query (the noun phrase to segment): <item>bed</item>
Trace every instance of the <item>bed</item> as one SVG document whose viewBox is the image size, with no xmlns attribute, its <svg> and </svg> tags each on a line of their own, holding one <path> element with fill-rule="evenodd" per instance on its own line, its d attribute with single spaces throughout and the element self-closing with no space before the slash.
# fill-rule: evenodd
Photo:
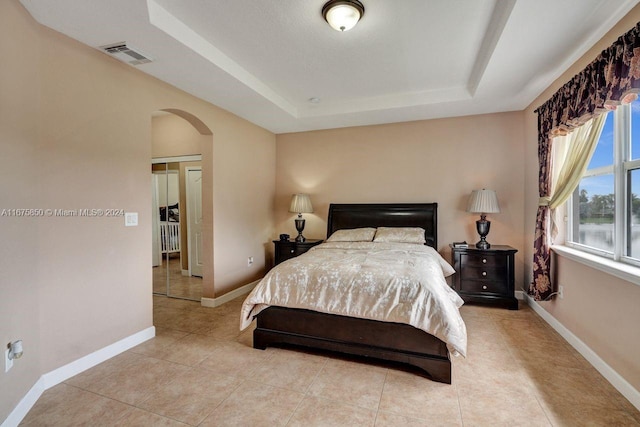
<svg viewBox="0 0 640 427">
<path fill-rule="evenodd" d="M 423 330 L 408 324 L 348 316 L 300 308 L 293 308 L 270 304 L 259 309 L 256 316 L 248 316 L 245 310 L 254 306 L 251 297 L 259 288 L 255 288 L 243 305 L 244 326 L 254 317 L 258 319 L 253 335 L 253 348 L 264 349 L 270 346 L 296 346 L 345 354 L 389 362 L 394 362 L 417 368 L 420 373 L 438 382 L 451 384 L 451 344 Z M 330 204 L 327 231 L 328 237 L 338 230 L 353 229 L 368 227 L 419 227 L 424 229 L 426 245 L 437 249 L 437 203 L 423 204 Z M 466 331 L 464 331 L 464 350 L 466 350 Z M 457 310 L 462 300 L 454 309 L 459 318 Z"/>
</svg>

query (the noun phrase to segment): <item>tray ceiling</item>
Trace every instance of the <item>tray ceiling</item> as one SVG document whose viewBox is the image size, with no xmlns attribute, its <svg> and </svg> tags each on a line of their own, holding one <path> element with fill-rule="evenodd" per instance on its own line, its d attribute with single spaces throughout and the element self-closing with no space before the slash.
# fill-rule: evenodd
<svg viewBox="0 0 640 427">
<path fill-rule="evenodd" d="M 320 13 L 325 0 L 110 0 L 20 0 L 38 22 L 94 48 L 124 41 L 153 60 L 136 68 L 276 133 L 522 110 L 623 17 L 640 0 L 401 0 L 362 0 L 366 9 L 363 19 L 350 31 L 341 33 L 330 28 Z"/>
</svg>

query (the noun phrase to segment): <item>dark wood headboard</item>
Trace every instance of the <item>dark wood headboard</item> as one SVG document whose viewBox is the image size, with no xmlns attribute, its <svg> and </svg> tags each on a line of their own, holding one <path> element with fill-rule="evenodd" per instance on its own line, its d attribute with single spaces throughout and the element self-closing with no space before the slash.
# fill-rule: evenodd
<svg viewBox="0 0 640 427">
<path fill-rule="evenodd" d="M 337 230 L 367 227 L 421 227 L 425 229 L 426 244 L 437 249 L 437 203 L 422 203 L 420 204 L 330 204 L 328 215 L 327 237 Z"/>
</svg>

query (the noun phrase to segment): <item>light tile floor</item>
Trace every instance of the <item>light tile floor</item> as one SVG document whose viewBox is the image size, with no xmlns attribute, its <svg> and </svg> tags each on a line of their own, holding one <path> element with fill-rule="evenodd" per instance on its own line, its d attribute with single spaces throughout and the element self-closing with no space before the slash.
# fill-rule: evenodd
<svg viewBox="0 0 640 427">
<path fill-rule="evenodd" d="M 214 309 L 201 307 L 199 303 L 154 296 L 154 323 L 157 328 L 156 337 L 46 391 L 22 422 L 26 426 L 62 426 L 79 425 L 102 426 L 278 426 L 625 426 L 640 425 L 640 413 L 554 331 L 526 306 L 517 311 L 465 305 L 461 311 L 467 325 L 469 338 L 468 358 L 453 359 L 453 385 L 443 385 L 391 366 L 366 364 L 338 357 L 280 349 L 255 350 L 251 347 L 252 331 L 238 332 L 241 298 Z"/>
<path fill-rule="evenodd" d="M 200 301 L 202 296 L 202 278 L 194 276 L 183 276 L 182 272 L 180 254 L 178 253 L 169 254 L 169 259 L 164 258 L 167 254 L 163 254 L 163 259 L 161 265 L 152 268 L 153 274 L 153 293 L 167 296 L 168 294 L 174 297 Z"/>
</svg>

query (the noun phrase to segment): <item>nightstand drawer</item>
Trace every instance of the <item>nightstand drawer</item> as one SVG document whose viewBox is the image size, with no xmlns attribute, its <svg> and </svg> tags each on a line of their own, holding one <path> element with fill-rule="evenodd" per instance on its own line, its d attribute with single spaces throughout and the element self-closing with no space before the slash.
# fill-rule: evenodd
<svg viewBox="0 0 640 427">
<path fill-rule="evenodd" d="M 273 241 L 275 248 L 275 265 L 303 254 L 313 247 L 323 242 L 323 240 L 317 239 L 308 239 L 304 242 L 300 242 L 285 240 L 277 240 Z"/>
<path fill-rule="evenodd" d="M 491 267 L 504 266 L 506 260 L 506 256 L 494 255 L 465 254 L 461 254 L 461 261 L 463 265 L 471 267 Z"/>
<path fill-rule="evenodd" d="M 473 267 L 468 264 L 464 269 L 460 272 L 462 280 L 484 280 L 493 281 L 500 280 L 504 281 L 506 278 L 506 269 L 504 266 L 500 267 Z"/>
<path fill-rule="evenodd" d="M 285 259 L 296 257 L 308 251 L 310 247 L 306 246 L 286 245 L 278 248 L 278 255 Z"/>
<path fill-rule="evenodd" d="M 277 246 L 276 250 L 278 255 L 284 258 L 290 257 L 294 257 L 299 254 L 296 254 L 296 245 L 292 243 L 291 244 L 287 243 L 286 244 L 282 244 L 278 245 Z"/>
<path fill-rule="evenodd" d="M 460 292 L 469 293 L 482 293 L 505 294 L 508 290 L 505 282 L 478 281 L 472 280 L 465 280 L 460 282 Z"/>
</svg>

